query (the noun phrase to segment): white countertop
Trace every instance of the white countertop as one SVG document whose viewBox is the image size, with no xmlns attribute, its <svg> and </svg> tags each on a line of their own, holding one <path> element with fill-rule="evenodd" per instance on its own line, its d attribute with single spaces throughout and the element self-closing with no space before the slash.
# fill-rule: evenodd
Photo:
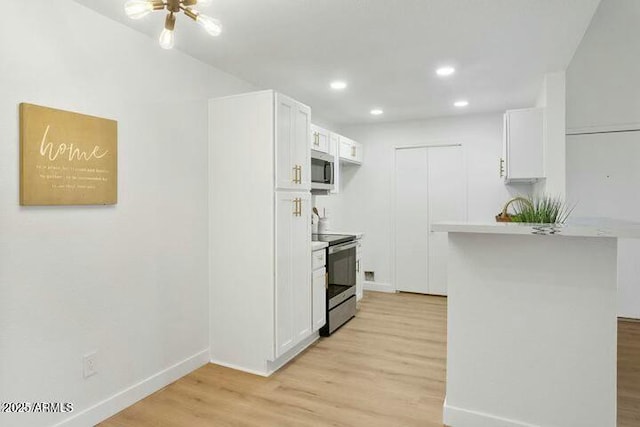
<svg viewBox="0 0 640 427">
<path fill-rule="evenodd" d="M 455 221 L 435 223 L 431 226 L 433 232 L 445 232 L 468 233 L 527 235 L 534 235 L 586 237 L 640 238 L 640 223 L 621 221 L 604 218 L 582 218 L 570 220 L 567 224 L 534 224 L 486 222 L 459 222 Z"/>
<path fill-rule="evenodd" d="M 356 236 L 356 239 L 360 239 L 364 236 L 364 232 L 345 231 L 341 231 L 329 230 L 331 231 L 326 231 L 321 234 L 338 235 L 352 235 Z"/>
<path fill-rule="evenodd" d="M 312 252 L 314 252 L 318 250 L 321 250 L 329 246 L 327 242 L 322 242 L 312 241 Z"/>
</svg>

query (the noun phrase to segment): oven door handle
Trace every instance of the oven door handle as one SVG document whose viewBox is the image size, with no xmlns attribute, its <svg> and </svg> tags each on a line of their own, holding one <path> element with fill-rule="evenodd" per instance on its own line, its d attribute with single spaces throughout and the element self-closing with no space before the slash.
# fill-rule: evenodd
<svg viewBox="0 0 640 427">
<path fill-rule="evenodd" d="M 329 247 L 329 254 L 332 254 L 357 247 L 358 243 L 356 242 L 349 242 L 347 243 Z"/>
</svg>

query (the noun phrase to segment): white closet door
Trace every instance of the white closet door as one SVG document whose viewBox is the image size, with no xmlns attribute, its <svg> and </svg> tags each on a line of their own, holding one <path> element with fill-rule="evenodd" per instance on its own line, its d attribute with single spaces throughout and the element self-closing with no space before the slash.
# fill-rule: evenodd
<svg viewBox="0 0 640 427">
<path fill-rule="evenodd" d="M 466 220 L 467 213 L 466 200 L 466 174 L 462 146 L 436 146 L 402 149 L 396 149 L 395 180 L 395 287 L 400 291 L 440 295 L 447 295 L 447 271 L 448 241 L 446 233 L 432 233 L 430 230 L 432 222 Z"/>
<path fill-rule="evenodd" d="M 432 223 L 444 221 L 463 221 L 467 219 L 466 192 L 466 178 L 462 146 L 449 146 L 445 147 L 429 147 L 428 152 L 428 189 L 429 205 L 428 260 L 428 294 L 447 295 L 447 275 L 448 241 L 447 233 L 436 233 L 429 231 Z"/>
<path fill-rule="evenodd" d="M 427 253 L 428 215 L 428 193 L 427 148 L 396 149 L 395 176 L 395 278 L 397 290 L 409 292 L 428 293 Z"/>
</svg>

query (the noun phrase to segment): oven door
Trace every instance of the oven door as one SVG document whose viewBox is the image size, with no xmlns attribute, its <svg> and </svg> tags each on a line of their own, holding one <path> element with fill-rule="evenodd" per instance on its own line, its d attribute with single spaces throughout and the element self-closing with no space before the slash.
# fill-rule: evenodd
<svg viewBox="0 0 640 427">
<path fill-rule="evenodd" d="M 352 286 L 356 286 L 356 255 L 357 241 L 349 242 L 334 246 L 328 247 L 327 267 L 329 284 L 333 285 Z"/>
</svg>

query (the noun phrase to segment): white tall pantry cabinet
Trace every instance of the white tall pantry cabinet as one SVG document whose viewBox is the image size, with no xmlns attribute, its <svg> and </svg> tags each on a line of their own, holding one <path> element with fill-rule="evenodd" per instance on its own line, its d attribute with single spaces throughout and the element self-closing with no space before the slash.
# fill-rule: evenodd
<svg viewBox="0 0 640 427">
<path fill-rule="evenodd" d="M 310 134 L 310 108 L 296 101 L 271 90 L 211 100 L 209 105 L 210 167 L 210 304 L 211 308 L 210 323 L 211 362 L 262 375 L 269 375 L 318 337 L 312 326 L 310 153 L 308 149 Z"/>
</svg>

